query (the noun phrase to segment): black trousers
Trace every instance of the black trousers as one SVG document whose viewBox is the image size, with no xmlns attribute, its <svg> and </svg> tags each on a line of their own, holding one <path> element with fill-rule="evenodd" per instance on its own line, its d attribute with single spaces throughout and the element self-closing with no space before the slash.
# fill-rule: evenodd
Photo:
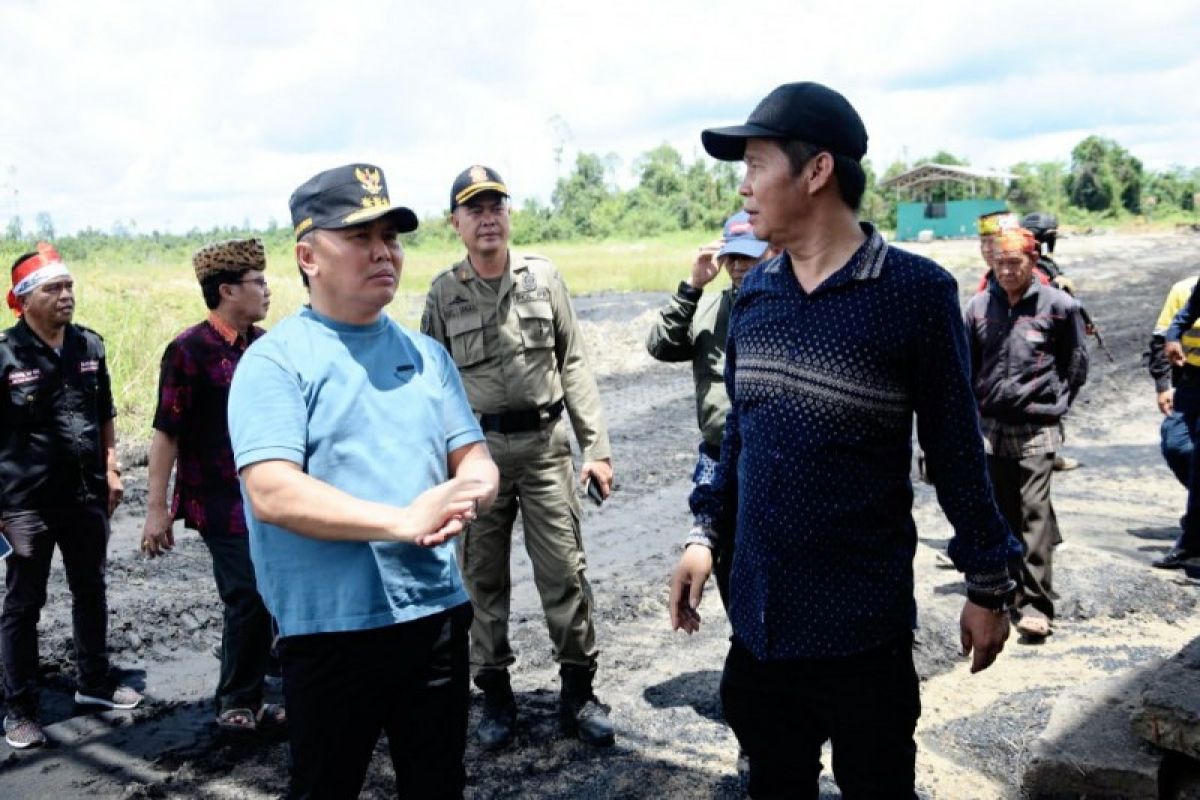
<svg viewBox="0 0 1200 800">
<path fill-rule="evenodd" d="M 907 634 L 883 646 L 844 658 L 761 662 L 734 640 L 727 658 L 721 685 L 721 697 L 725 716 L 749 760 L 749 795 L 753 798 L 801 798 L 818 799 L 821 747 L 828 739 L 832 744 L 833 773 L 844 798 L 914 798 L 916 745 L 913 736 L 920 711 L 918 679 L 912 661 L 912 634 Z"/>
<path fill-rule="evenodd" d="M 386 731 L 397 782 L 397 796 L 404 798 L 461 798 L 465 787 L 464 755 L 469 697 L 468 632 L 473 614 L 469 602 L 445 612 L 409 622 L 372 630 L 286 637 L 279 644 L 291 747 L 291 786 L 288 798 L 340 799 L 358 797 L 379 735 Z"/>
<path fill-rule="evenodd" d="M 224 609 L 220 671 L 216 695 L 217 712 L 235 708 L 257 709 L 262 703 L 264 681 L 270 657 L 273 635 L 271 618 L 257 590 L 254 571 L 249 552 L 249 540 L 247 536 L 210 535 L 202 537 L 212 556 L 214 578 Z"/>
<path fill-rule="evenodd" d="M 96 506 L 79 506 L 49 511 L 12 511 L 4 513 L 5 535 L 14 548 L 6 563 L 6 594 L 0 621 L 0 653 L 3 658 L 7 704 L 11 712 L 36 718 L 38 699 L 38 622 L 47 598 L 47 587 L 55 545 L 60 549 L 72 598 L 72 620 L 79 688 L 85 692 L 102 690 L 107 682 L 109 666 L 106 647 L 107 621 L 105 570 L 109 525 L 106 509 Z"/>
</svg>

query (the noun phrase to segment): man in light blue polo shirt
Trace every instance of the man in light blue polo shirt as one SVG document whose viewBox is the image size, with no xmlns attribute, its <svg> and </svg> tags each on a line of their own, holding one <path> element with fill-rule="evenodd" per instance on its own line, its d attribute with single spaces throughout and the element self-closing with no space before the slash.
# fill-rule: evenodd
<svg viewBox="0 0 1200 800">
<path fill-rule="evenodd" d="M 280 323 L 248 349 L 237 370 L 229 399 L 230 432 L 246 503 L 251 550 L 259 591 L 280 628 L 280 654 L 291 741 L 291 798 L 357 796 L 380 733 L 386 730 L 401 797 L 461 797 L 465 782 L 463 764 L 469 691 L 467 640 L 472 611 L 450 546 L 443 546 L 493 500 L 498 476 L 447 351 L 431 339 L 405 330 L 381 312 L 395 294 L 404 254 L 398 236 L 418 227 L 413 211 L 391 204 L 381 170 L 359 163 L 321 172 L 297 189 L 289 201 L 297 238 L 296 258 L 312 303 Z"/>
</svg>

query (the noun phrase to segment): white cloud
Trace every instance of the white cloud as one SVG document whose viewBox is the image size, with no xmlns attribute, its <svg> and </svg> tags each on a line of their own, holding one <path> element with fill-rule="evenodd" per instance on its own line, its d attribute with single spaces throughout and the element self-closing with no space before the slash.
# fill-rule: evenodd
<svg viewBox="0 0 1200 800">
<path fill-rule="evenodd" d="M 1091 132 L 1115 138 L 1151 167 L 1197 163 L 1192 151 L 1200 128 L 1199 13 L 1192 2 L 1163 0 L 1129 13 L 1126 3 L 1106 2 L 899 5 L 880 3 L 619 1 L 587 5 L 518 0 L 501 5 L 364 2 L 343 7 L 307 0 L 287 4 L 211 2 L 8 2 L 0 7 L 0 70 L 6 93 L 0 108 L 0 219 L 17 210 L 29 225 L 40 210 L 50 212 L 61 231 L 134 219 L 141 230 L 287 220 L 287 195 L 316 170 L 357 159 L 384 166 L 395 198 L 429 214 L 444 208 L 452 176 L 470 163 L 486 162 L 501 170 L 517 195 L 548 199 L 556 176 L 555 147 L 565 143 L 563 170 L 579 150 L 618 155 L 626 179 L 635 156 L 666 140 L 693 158 L 702 126 L 739 122 L 768 90 L 787 80 L 816 79 L 840 89 L 856 104 L 868 124 L 875 166 L 947 149 L 984 166 L 1006 167 L 1019 160 L 1068 159 L 1071 146 Z"/>
</svg>

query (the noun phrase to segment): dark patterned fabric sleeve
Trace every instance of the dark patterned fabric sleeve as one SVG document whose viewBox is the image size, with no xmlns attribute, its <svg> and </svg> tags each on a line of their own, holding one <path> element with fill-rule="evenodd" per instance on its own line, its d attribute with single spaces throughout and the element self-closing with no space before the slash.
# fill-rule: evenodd
<svg viewBox="0 0 1200 800">
<path fill-rule="evenodd" d="M 192 388 L 197 377 L 197 367 L 186 348 L 182 347 L 178 341 L 174 341 L 166 347 L 161 363 L 158 399 L 158 403 L 153 422 L 153 428 L 173 437 L 178 437 L 192 406 Z"/>
<path fill-rule="evenodd" d="M 918 439 L 926 455 L 938 500 L 955 532 L 947 550 L 955 566 L 966 575 L 969 588 L 989 591 L 1008 584 L 1007 566 L 1012 559 L 1020 556 L 1021 548 L 995 504 L 986 462 L 975 400 L 970 385 L 971 353 L 966 329 L 961 321 L 956 284 L 949 275 L 926 289 L 927 302 L 919 325 L 920 349 L 916 364 L 915 399 Z"/>
</svg>

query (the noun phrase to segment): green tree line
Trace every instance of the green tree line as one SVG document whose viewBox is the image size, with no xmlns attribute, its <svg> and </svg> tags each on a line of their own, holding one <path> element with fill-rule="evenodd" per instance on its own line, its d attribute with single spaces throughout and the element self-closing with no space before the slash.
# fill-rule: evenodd
<svg viewBox="0 0 1200 800">
<path fill-rule="evenodd" d="M 737 192 L 741 166 L 699 157 L 689 163 L 676 149 L 665 143 L 641 155 L 631 164 L 636 184 L 623 190 L 617 180 L 617 157 L 580 152 L 568 173 L 557 180 L 548 205 L 532 197 L 513 210 L 513 238 L 516 245 L 580 239 L 637 239 L 680 231 L 716 231 L 742 204 Z M 1017 177 L 1009 183 L 993 182 L 985 189 L 1021 213 L 1039 209 L 1055 213 L 1067 224 L 1099 224 L 1141 216 L 1153 219 L 1191 219 L 1196 212 L 1195 199 L 1200 189 L 1200 168 L 1175 166 L 1159 171 L 1146 171 L 1141 161 L 1113 140 L 1091 135 L 1073 147 L 1070 161 L 1020 162 L 1008 170 Z M 91 228 L 57 238 L 50 215 L 42 211 L 27 229 L 20 218 L 11 218 L 0 241 L 0 256 L 10 260 L 40 239 L 53 239 L 66 259 L 81 259 L 102 251 L 111 258 L 137 264 L 185 260 L 195 248 L 216 238 L 257 235 L 265 239 L 269 249 L 285 249 L 291 242 L 291 229 L 273 223 L 261 231 L 249 225 L 195 229 L 184 234 L 138 232 L 136 220 L 116 221 L 107 232 Z M 944 150 L 911 162 L 893 161 L 880 176 L 869 159 L 864 162 L 868 182 L 862 204 L 862 216 L 887 231 L 896 225 L 897 193 L 880 188 L 881 183 L 925 162 L 968 166 L 970 162 Z M 445 214 L 423 219 L 421 227 L 408 241 L 410 246 L 452 242 L 456 238 Z M 957 200 L 966 189 L 952 184 L 938 190 L 932 200 Z"/>
</svg>

